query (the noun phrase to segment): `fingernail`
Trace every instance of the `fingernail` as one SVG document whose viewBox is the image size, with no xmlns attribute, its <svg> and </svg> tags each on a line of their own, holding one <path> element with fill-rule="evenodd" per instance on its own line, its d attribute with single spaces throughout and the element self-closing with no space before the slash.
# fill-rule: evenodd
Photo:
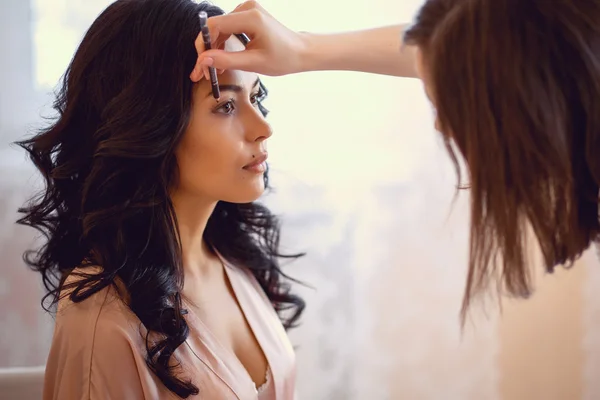
<svg viewBox="0 0 600 400">
<path fill-rule="evenodd" d="M 206 58 L 205 58 L 201 61 L 201 65 L 210 67 L 211 66 L 214 64 L 214 60 L 212 58 L 208 57 Z"/>
<path fill-rule="evenodd" d="M 204 78 L 205 76 L 206 80 L 210 80 L 210 75 L 208 67 L 204 67 L 203 70 Z"/>
</svg>

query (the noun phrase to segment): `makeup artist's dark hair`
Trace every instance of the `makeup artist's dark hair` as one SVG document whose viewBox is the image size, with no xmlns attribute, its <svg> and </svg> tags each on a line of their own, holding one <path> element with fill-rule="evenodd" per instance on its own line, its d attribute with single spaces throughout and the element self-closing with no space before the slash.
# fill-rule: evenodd
<svg viewBox="0 0 600 400">
<path fill-rule="evenodd" d="M 469 270 L 462 312 L 463 320 L 471 298 L 482 293 L 494 276 L 499 276 L 504 287 L 511 295 L 528 296 L 532 290 L 527 263 L 526 231 L 531 227 L 541 249 L 546 269 L 550 272 L 558 265 L 569 267 L 599 235 L 598 194 L 600 179 L 600 23 L 600 2 L 585 0 L 427 0 L 420 10 L 413 25 L 405 32 L 405 43 L 418 46 L 422 52 L 425 77 L 437 112 L 438 124 L 461 181 L 455 148 L 467 164 L 471 197 L 471 221 Z"/>
<path fill-rule="evenodd" d="M 18 223 L 36 228 L 48 239 L 41 248 L 24 254 L 26 263 L 41 274 L 48 293 L 41 304 L 50 312 L 67 289 L 71 290 L 70 301 L 80 302 L 117 281 L 124 283 L 129 298 L 128 305 L 149 331 L 162 339 L 157 343 L 147 343 L 147 364 L 169 390 L 183 398 L 200 392 L 193 382 L 178 379 L 170 362 L 174 352 L 189 336 L 180 294 L 183 284 L 182 260 L 174 211 L 169 195 L 169 189 L 178 176 L 175 150 L 190 120 L 193 82 L 188 78 L 198 57 L 193 43 L 200 30 L 198 13 L 205 10 L 209 17 L 222 14 L 222 10 L 208 3 L 198 4 L 190 0 L 119 0 L 108 7 L 89 28 L 67 70 L 55 102 L 56 121 L 32 138 L 20 142 L 45 179 L 45 189 L 25 207 L 18 210 L 24 214 Z M 242 265 L 252 272 L 273 304 L 286 328 L 294 326 L 305 306 L 304 301 L 290 292 L 290 286 L 280 268 L 279 259 L 301 256 L 279 254 L 279 226 L 277 218 L 259 203 L 239 204 L 219 202 L 208 222 L 204 237 L 208 244 L 233 264 Z M 71 285 L 64 282 L 72 270 L 81 266 L 84 274 Z M 102 266 L 100 273 L 86 273 L 86 267 Z M 246 45 L 248 39 L 238 36 Z"/>
</svg>

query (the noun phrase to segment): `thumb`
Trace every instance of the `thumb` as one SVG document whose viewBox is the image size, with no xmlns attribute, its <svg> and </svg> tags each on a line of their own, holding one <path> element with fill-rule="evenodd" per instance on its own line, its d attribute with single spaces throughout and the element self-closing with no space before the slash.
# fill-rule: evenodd
<svg viewBox="0 0 600 400">
<path fill-rule="evenodd" d="M 212 67 L 223 70 L 240 70 L 252 72 L 261 73 L 264 67 L 261 62 L 263 57 L 262 57 L 258 50 L 250 50 L 248 49 L 234 52 L 218 49 L 211 49 L 201 53 L 198 60 L 199 64 Z"/>
</svg>

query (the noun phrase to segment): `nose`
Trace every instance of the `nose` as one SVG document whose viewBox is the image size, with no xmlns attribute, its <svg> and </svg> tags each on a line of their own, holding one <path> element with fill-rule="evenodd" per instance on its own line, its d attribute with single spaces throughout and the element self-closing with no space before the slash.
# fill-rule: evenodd
<svg viewBox="0 0 600 400">
<path fill-rule="evenodd" d="M 272 129 L 270 125 L 260 111 L 255 109 L 252 115 L 249 119 L 248 124 L 246 128 L 247 136 L 247 140 L 251 142 L 256 142 L 263 141 L 271 137 L 273 133 Z"/>
</svg>

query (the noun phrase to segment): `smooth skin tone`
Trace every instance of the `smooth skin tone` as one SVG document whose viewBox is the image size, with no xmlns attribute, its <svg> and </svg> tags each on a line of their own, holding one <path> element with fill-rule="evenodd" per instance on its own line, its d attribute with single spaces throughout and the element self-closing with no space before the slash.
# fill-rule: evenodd
<svg viewBox="0 0 600 400">
<path fill-rule="evenodd" d="M 220 75 L 221 97 L 218 102 L 212 97 L 210 83 L 203 79 L 194 86 L 192 116 L 187 130 L 176 152 L 179 170 L 179 181 L 172 191 L 172 200 L 175 208 L 181 239 L 184 270 L 184 282 L 183 296 L 192 306 L 192 311 L 196 313 L 224 347 L 234 353 L 245 367 L 257 387 L 264 383 L 268 363 L 242 312 L 218 257 L 211 253 L 203 239 L 203 234 L 208 220 L 218 201 L 245 203 L 257 200 L 263 194 L 266 153 L 266 141 L 273 132 L 257 106 L 262 95 L 257 74 L 230 69 Z M 224 50 L 234 52 L 243 50 L 244 46 L 237 38 L 233 37 L 224 44 Z"/>
<path fill-rule="evenodd" d="M 201 37 L 195 42 L 199 55 L 198 64 L 189 77 L 195 82 L 200 80 L 208 65 L 221 70 L 234 69 L 256 72 L 264 75 L 277 76 L 310 71 L 345 70 L 406 77 L 417 77 L 417 71 L 415 66 L 416 48 L 402 45 L 402 34 L 406 25 L 399 25 L 335 34 L 314 34 L 303 32 L 294 32 L 283 25 L 273 17 L 256 1 L 246 1 L 229 14 L 208 18 L 208 25 L 213 43 L 213 50 L 205 52 Z M 222 43 L 234 33 L 246 33 L 252 40 L 244 51 L 237 53 L 230 53 L 222 49 Z"/>
</svg>

